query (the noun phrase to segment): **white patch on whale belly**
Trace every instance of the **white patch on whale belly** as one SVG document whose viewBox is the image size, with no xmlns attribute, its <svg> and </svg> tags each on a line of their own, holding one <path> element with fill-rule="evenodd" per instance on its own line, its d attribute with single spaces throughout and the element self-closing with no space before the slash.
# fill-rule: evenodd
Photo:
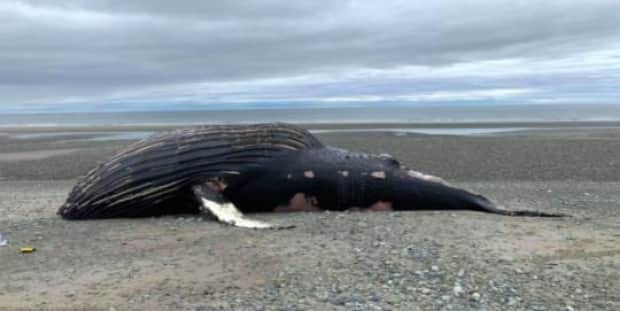
<svg viewBox="0 0 620 311">
<path fill-rule="evenodd" d="M 222 171 L 223 174 L 240 175 L 241 173 L 238 171 Z"/>
<path fill-rule="evenodd" d="M 422 179 L 428 181 L 434 182 L 446 185 L 449 185 L 449 183 L 439 177 L 427 174 L 425 174 L 411 169 L 408 171 L 408 175 L 412 177 Z"/>
<path fill-rule="evenodd" d="M 381 179 L 385 179 L 386 177 L 386 175 L 384 171 L 374 171 L 370 173 L 373 178 Z"/>
</svg>

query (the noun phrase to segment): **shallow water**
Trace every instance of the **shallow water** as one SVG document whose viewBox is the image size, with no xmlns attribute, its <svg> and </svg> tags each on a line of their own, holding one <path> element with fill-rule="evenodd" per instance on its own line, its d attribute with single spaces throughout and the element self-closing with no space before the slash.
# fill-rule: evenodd
<svg viewBox="0 0 620 311">
<path fill-rule="evenodd" d="M 509 127 L 505 128 L 371 128 L 335 129 L 322 129 L 310 130 L 310 132 L 315 134 L 330 133 L 343 133 L 376 132 L 391 132 L 397 135 L 402 135 L 410 133 L 440 135 L 459 135 L 463 136 L 476 135 L 492 134 L 506 132 L 520 131 L 530 129 L 528 128 L 516 128 Z"/>
<path fill-rule="evenodd" d="M 474 104 L 468 105 L 429 105 L 416 106 L 386 106 L 360 107 L 308 108 L 241 109 L 186 111 L 107 112 L 39 113 L 18 114 L 0 113 L 0 127 L 57 126 L 100 126 L 131 125 L 168 125 L 215 124 L 281 122 L 321 124 L 330 123 L 450 123 L 477 122 L 544 122 L 567 121 L 611 121 L 620 120 L 620 106 L 595 104 L 513 105 Z"/>
<path fill-rule="evenodd" d="M 313 129 L 309 131 L 314 134 L 337 133 L 353 133 L 376 132 L 384 132 L 393 133 L 398 136 L 400 136 L 412 133 L 438 135 L 457 135 L 464 136 L 493 134 L 526 130 L 529 128 L 506 127 L 508 128 L 361 128 L 339 129 Z M 155 133 L 154 131 L 134 131 L 112 132 L 99 132 L 78 131 L 74 132 L 40 132 L 9 134 L 8 137 L 12 139 L 29 140 L 48 138 L 62 138 L 62 140 L 101 141 L 124 140 L 137 140 L 146 138 Z"/>
<path fill-rule="evenodd" d="M 9 134 L 8 137 L 12 139 L 27 140 L 71 136 L 62 140 L 80 140 L 99 141 L 122 140 L 136 140 L 145 138 L 156 132 L 152 131 L 135 131 L 113 132 L 100 132 L 78 131 L 73 132 L 39 132 L 25 133 Z"/>
</svg>

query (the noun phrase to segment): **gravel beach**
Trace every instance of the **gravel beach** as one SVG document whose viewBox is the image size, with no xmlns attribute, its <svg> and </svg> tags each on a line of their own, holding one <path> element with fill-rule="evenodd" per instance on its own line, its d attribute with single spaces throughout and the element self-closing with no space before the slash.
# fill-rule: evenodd
<svg viewBox="0 0 620 311">
<path fill-rule="evenodd" d="M 316 134 L 324 143 L 348 149 L 377 153 L 389 153 L 414 169 L 443 177 L 454 184 L 483 194 L 509 209 L 528 209 L 569 214 L 573 217 L 554 219 L 505 217 L 467 211 L 428 211 L 372 213 L 334 212 L 259 215 L 255 218 L 298 226 L 290 231 L 255 231 L 223 226 L 206 217 L 193 216 L 68 222 L 54 215 L 73 185 L 75 179 L 131 142 L 127 140 L 93 140 L 101 135 L 96 132 L 149 131 L 162 128 L 102 128 L 94 129 L 54 128 L 58 135 L 16 139 L 18 133 L 51 132 L 45 129 L 0 129 L 0 233 L 9 243 L 0 247 L 0 309 L 177 310 L 544 310 L 620 310 L 620 127 L 560 126 L 529 127 L 518 131 L 479 135 L 432 135 L 398 132 L 332 132 Z M 369 125 L 322 125 L 315 128 L 373 128 Z M 36 247 L 34 253 L 19 253 L 21 246 Z"/>
</svg>

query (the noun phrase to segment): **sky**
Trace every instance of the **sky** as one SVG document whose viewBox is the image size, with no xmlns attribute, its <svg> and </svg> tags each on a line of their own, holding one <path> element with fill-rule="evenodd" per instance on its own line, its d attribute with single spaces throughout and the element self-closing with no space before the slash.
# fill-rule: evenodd
<svg viewBox="0 0 620 311">
<path fill-rule="evenodd" d="M 338 107 L 345 106 L 473 104 L 478 105 L 580 103 L 620 104 L 620 0 L 562 1 L 484 1 L 480 0 L 408 1 L 336 1 L 302 0 L 222 1 L 30 0 L 0 1 L 0 112 L 132 110 L 169 110 L 189 108 L 264 107 Z"/>
</svg>

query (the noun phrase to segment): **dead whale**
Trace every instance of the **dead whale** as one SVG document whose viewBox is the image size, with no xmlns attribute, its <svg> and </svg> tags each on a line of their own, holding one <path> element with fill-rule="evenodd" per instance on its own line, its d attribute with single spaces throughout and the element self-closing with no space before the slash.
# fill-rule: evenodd
<svg viewBox="0 0 620 311">
<path fill-rule="evenodd" d="M 535 211 L 517 211 L 501 209 L 485 197 L 450 185 L 438 177 L 424 174 L 405 167 L 390 155 L 369 155 L 326 146 L 306 130 L 289 124 L 277 123 L 248 125 L 218 125 L 187 128 L 161 133 L 135 143 L 92 170 L 79 180 L 57 213 L 65 219 L 94 219 L 120 217 L 141 217 L 180 213 L 210 213 L 223 223 L 250 228 L 279 228 L 284 227 L 247 218 L 244 213 L 317 210 L 344 210 L 352 208 L 367 210 L 472 210 L 510 216 L 528 216 L 553 217 L 558 215 Z"/>
</svg>

